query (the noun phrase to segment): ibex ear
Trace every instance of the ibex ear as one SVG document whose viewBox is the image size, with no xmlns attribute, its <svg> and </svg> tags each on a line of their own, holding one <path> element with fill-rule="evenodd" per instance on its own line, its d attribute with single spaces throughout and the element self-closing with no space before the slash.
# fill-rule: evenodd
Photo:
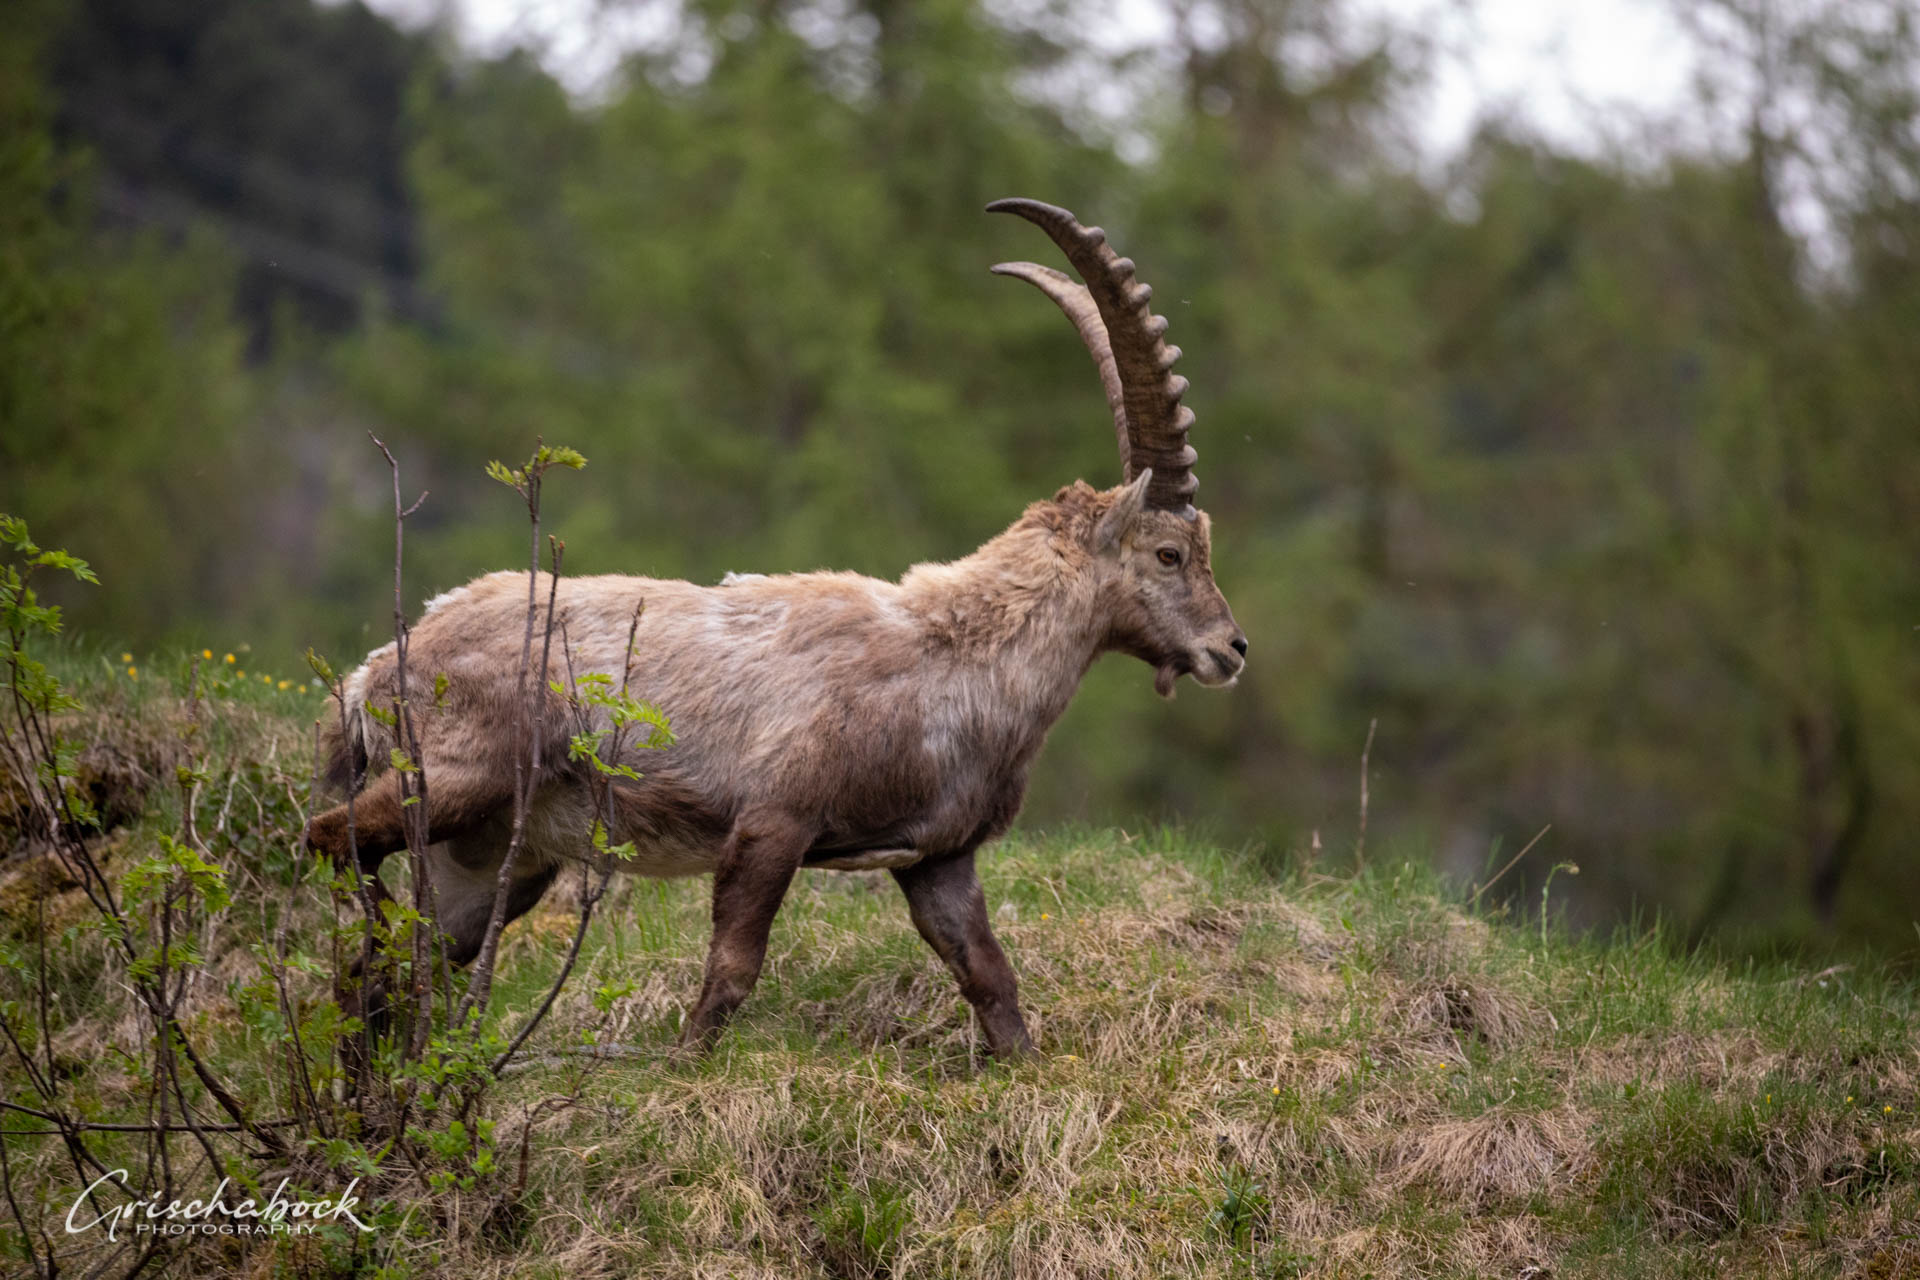
<svg viewBox="0 0 1920 1280">
<path fill-rule="evenodd" d="M 1100 520 L 1094 533 L 1093 548 L 1094 552 L 1103 552 L 1117 544 L 1122 534 L 1143 510 L 1148 486 L 1154 474 L 1150 468 L 1143 468 L 1133 481 L 1120 490 L 1110 508 Z"/>
</svg>

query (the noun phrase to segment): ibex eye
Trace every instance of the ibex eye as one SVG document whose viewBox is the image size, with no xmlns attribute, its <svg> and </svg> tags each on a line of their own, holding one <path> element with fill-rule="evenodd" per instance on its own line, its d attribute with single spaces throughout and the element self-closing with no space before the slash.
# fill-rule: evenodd
<svg viewBox="0 0 1920 1280">
<path fill-rule="evenodd" d="M 1177 549 L 1170 548 L 1162 548 L 1156 553 L 1160 563 L 1170 568 L 1178 567 L 1181 562 L 1181 556 Z"/>
</svg>

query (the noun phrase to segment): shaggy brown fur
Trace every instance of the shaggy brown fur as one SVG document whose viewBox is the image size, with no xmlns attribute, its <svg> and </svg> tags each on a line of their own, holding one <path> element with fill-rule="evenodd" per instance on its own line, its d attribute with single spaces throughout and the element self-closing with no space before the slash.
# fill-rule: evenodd
<svg viewBox="0 0 1920 1280">
<path fill-rule="evenodd" d="M 1165 696 L 1182 673 L 1210 686 L 1234 683 L 1247 645 L 1211 575 L 1209 522 L 1143 508 L 1150 471 L 1104 493 L 1079 482 L 1030 507 L 1014 525 L 964 560 L 915 566 L 896 584 L 840 572 L 732 579 L 717 588 L 619 575 L 561 580 L 555 646 L 546 680 L 624 669 L 629 621 L 643 599 L 630 691 L 670 716 L 677 744 L 630 761 L 646 775 L 614 790 L 614 841 L 633 840 L 640 853 L 622 869 L 653 875 L 714 873 L 714 932 L 703 990 L 684 1031 L 689 1043 L 707 1043 L 754 985 L 779 901 L 800 866 L 890 868 L 903 888 L 916 926 L 956 975 L 998 1054 L 1030 1049 L 1010 967 L 993 936 L 972 862 L 975 849 L 1004 831 L 1019 809 L 1031 763 L 1095 657 L 1114 650 L 1148 661 Z M 433 601 L 410 636 L 410 669 L 422 684 L 447 676 L 443 706 L 416 712 L 429 791 L 430 866 L 454 953 L 465 959 L 477 951 L 506 844 L 514 775 L 517 684 L 527 596 L 525 575 L 498 572 Z M 396 671 L 390 645 L 347 678 L 347 721 L 333 728 L 336 775 L 363 778 L 354 813 L 359 861 L 370 870 L 403 844 L 398 776 L 383 769 L 392 734 L 364 709 L 394 704 Z M 587 779 L 566 761 L 567 718 L 550 705 L 544 772 L 533 800 L 511 914 L 534 905 L 561 860 L 584 855 L 591 817 Z M 347 854 L 346 805 L 318 816 L 308 835 L 314 848 L 339 856 Z"/>
</svg>

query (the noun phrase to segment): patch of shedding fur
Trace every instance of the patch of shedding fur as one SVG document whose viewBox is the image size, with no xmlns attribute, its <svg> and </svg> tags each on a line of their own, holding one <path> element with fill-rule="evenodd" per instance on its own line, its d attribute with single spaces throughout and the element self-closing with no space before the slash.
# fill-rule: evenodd
<svg viewBox="0 0 1920 1280">
<path fill-rule="evenodd" d="M 450 605 L 456 604 L 469 594 L 469 586 L 463 585 L 441 593 L 427 600 L 424 605 L 423 617 L 427 617 Z"/>
<path fill-rule="evenodd" d="M 395 643 L 390 641 L 369 652 L 362 664 L 347 676 L 343 682 L 344 719 L 341 728 L 343 735 L 363 759 L 371 759 L 381 753 L 377 749 L 378 734 L 366 710 L 369 684 L 373 678 L 374 667 L 392 656 L 395 651 Z"/>
<path fill-rule="evenodd" d="M 369 652 L 359 667 L 349 674 L 344 682 L 344 700 L 349 708 L 362 707 L 366 700 L 368 683 L 372 677 L 372 668 L 395 652 L 395 643 L 390 641 Z"/>
</svg>

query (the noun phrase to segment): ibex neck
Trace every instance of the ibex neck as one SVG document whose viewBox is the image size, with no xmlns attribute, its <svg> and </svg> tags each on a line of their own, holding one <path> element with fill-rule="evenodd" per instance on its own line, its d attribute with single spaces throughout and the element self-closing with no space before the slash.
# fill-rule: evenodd
<svg viewBox="0 0 1920 1280">
<path fill-rule="evenodd" d="M 1038 722 L 1042 733 L 1063 711 L 1097 653 L 1105 631 L 1089 555 L 1061 533 L 1024 520 L 968 556 L 950 563 L 917 565 L 902 580 L 902 603 L 922 624 L 931 659 L 951 665 L 955 679 L 965 679 L 977 694 L 993 691 L 1014 705 L 1008 708 Z"/>
</svg>

